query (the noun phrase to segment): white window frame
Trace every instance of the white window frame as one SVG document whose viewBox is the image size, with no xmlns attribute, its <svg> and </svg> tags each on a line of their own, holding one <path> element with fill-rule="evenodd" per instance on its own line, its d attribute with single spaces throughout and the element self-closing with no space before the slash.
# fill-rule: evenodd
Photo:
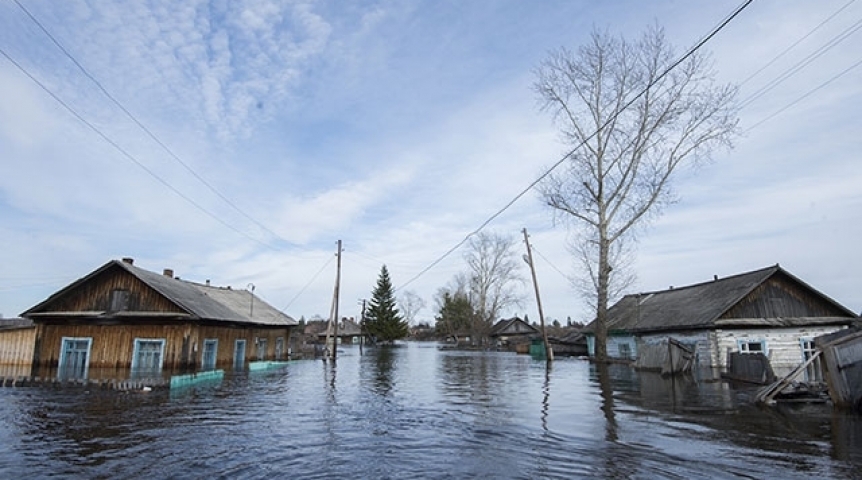
<svg viewBox="0 0 862 480">
<path fill-rule="evenodd" d="M 738 352 L 743 353 L 761 353 L 768 356 L 768 347 L 767 343 L 765 339 L 758 338 L 754 338 L 748 339 L 737 339 L 737 348 Z M 760 344 L 761 348 L 761 351 L 753 350 L 755 351 L 750 350 L 750 344 Z"/>
<path fill-rule="evenodd" d="M 278 336 L 280 337 L 276 337 L 275 344 L 275 360 L 279 361 L 284 359 L 284 337 Z"/>
<path fill-rule="evenodd" d="M 823 382 L 822 373 L 821 360 L 819 357 L 806 367 L 805 376 L 806 381 L 813 382 Z M 802 361 L 805 362 L 815 354 L 816 350 L 813 337 L 802 337 L 799 339 L 802 356 Z M 808 348 L 806 345 L 807 342 Z"/>
<path fill-rule="evenodd" d="M 256 346 L 257 350 L 256 355 L 258 361 L 266 360 L 266 351 L 268 342 L 266 337 L 259 337 Z"/>
</svg>

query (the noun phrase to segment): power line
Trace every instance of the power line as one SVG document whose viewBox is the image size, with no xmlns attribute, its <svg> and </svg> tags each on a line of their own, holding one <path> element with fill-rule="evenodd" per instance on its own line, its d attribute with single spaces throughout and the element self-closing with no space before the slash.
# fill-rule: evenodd
<svg viewBox="0 0 862 480">
<path fill-rule="evenodd" d="M 541 258 L 553 269 L 563 277 L 571 283 L 571 278 L 563 272 L 552 262 L 543 255 L 540 251 L 536 249 L 535 245 L 531 243 L 532 251 L 538 254 L 540 258 Z"/>
<path fill-rule="evenodd" d="M 746 129 L 743 133 L 747 133 L 752 130 L 783 112 L 811 95 L 859 66 L 862 65 L 862 60 L 859 60 L 854 64 L 802 95 L 770 115 L 762 119 Z"/>
<path fill-rule="evenodd" d="M 76 118 L 119 152 L 125 157 L 134 163 L 159 182 L 172 191 L 181 198 L 205 214 L 237 233 L 268 248 L 276 250 L 276 248 L 262 241 L 247 234 L 228 223 L 196 202 L 150 169 L 86 119 L 45 85 L 14 59 L 0 46 L 0 53 L 23 73 L 53 98 Z"/>
<path fill-rule="evenodd" d="M 17 0 L 12 0 L 74 64 L 79 68 L 81 72 L 95 84 L 104 95 L 108 98 L 156 143 L 187 171 L 210 190 L 236 211 L 274 237 L 286 243 L 292 244 L 241 209 L 232 201 L 220 192 L 193 169 L 164 143 L 117 99 L 110 93 L 103 86 L 46 28 L 38 19 Z"/>
<path fill-rule="evenodd" d="M 459 242 L 409 280 L 396 289 L 402 289 L 425 274 L 467 242 L 472 236 L 476 235 L 549 175 L 566 160 L 600 132 L 613 122 L 621 113 L 627 109 L 674 69 L 691 56 L 712 38 L 754 1 L 746 0 L 729 14 L 709 33 L 700 40 L 681 57 L 674 62 L 631 99 L 623 105 L 591 134 L 585 138 L 518 194 L 504 206 L 486 220 L 477 228 L 468 234 Z"/>
<path fill-rule="evenodd" d="M 745 84 L 760 73 L 773 64 L 787 53 L 813 34 L 824 25 L 833 19 L 841 12 L 855 2 L 855 0 L 851 0 L 845 4 L 824 20 L 777 55 L 771 60 L 746 78 L 739 84 L 740 86 Z"/>
<path fill-rule="evenodd" d="M 283 311 L 287 310 L 305 291 L 317 278 L 332 261 L 336 257 L 332 256 L 325 263 L 304 287 L 298 292 L 282 310 Z"/>
<path fill-rule="evenodd" d="M 786 70 L 762 87 L 750 95 L 740 103 L 740 108 L 745 108 L 771 90 L 809 65 L 815 60 L 848 38 L 862 27 L 862 19 L 858 21 L 837 35 L 833 37 L 825 44 Z"/>
</svg>

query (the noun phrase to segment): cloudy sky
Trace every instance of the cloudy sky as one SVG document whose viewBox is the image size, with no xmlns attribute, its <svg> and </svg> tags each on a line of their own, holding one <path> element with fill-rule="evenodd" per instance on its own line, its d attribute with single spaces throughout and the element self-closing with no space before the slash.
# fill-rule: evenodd
<svg viewBox="0 0 862 480">
<path fill-rule="evenodd" d="M 742 1 L 403 1 L 150 1 L 142 2 L 13 0 L 0 3 L 0 311 L 13 317 L 111 259 L 134 257 L 136 265 L 156 272 L 169 267 L 184 279 L 248 289 L 295 318 L 329 314 L 334 284 L 336 240 L 344 241 L 340 313 L 358 316 L 360 299 L 369 297 L 383 263 L 400 293 L 410 289 L 428 301 L 418 320 L 433 320 L 433 294 L 464 267 L 462 249 L 415 277 L 519 194 L 565 151 L 548 115 L 538 110 L 533 71 L 552 49 L 582 45 L 592 27 L 633 37 L 657 21 L 680 52 L 689 48 Z M 677 177 L 674 187 L 679 199 L 641 234 L 633 267 L 640 292 L 700 282 L 777 263 L 852 310 L 862 311 L 862 135 L 859 111 L 862 106 L 862 2 L 757 0 L 708 44 L 721 80 L 740 84 L 742 137 L 704 167 Z M 533 193 L 529 192 L 487 226 L 487 231 L 520 237 L 522 227 L 530 230 L 546 317 L 588 321 L 591 311 L 568 282 L 575 265 L 566 248 L 567 233 Z M 524 304 L 505 313 L 538 316 L 528 283 Z"/>
</svg>

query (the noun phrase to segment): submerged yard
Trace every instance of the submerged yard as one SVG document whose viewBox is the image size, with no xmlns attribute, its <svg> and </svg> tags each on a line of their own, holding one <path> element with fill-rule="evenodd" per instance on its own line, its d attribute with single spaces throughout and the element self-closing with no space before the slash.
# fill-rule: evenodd
<svg viewBox="0 0 862 480">
<path fill-rule="evenodd" d="M 356 478 L 809 478 L 852 478 L 862 467 L 862 418 L 821 404 L 758 408 L 751 402 L 755 389 L 716 382 L 670 379 L 621 367 L 612 368 L 610 389 L 601 389 L 591 363 L 561 358 L 547 371 L 544 362 L 509 353 L 439 350 L 435 344 L 412 344 L 390 349 L 343 348 L 335 366 L 315 359 L 291 362 L 284 368 L 260 372 L 226 373 L 225 378 L 184 389 L 144 392 L 115 392 L 72 387 L 0 388 L 0 470 L 5 477 L 122 478 L 149 476 L 160 478 L 254 478 L 350 476 Z"/>
</svg>

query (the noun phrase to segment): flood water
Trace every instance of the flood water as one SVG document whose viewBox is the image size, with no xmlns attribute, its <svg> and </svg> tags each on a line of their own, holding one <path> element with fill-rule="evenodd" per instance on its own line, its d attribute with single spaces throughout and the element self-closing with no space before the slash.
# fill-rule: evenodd
<svg viewBox="0 0 862 480">
<path fill-rule="evenodd" d="M 825 405 L 800 405 L 763 409 L 750 404 L 753 389 L 732 387 L 722 382 L 673 381 L 621 367 L 612 368 L 603 389 L 592 364 L 576 359 L 558 359 L 548 372 L 544 362 L 513 354 L 440 350 L 435 344 L 411 344 L 398 348 L 374 350 L 342 349 L 336 366 L 317 360 L 294 361 L 281 369 L 258 373 L 227 373 L 223 381 L 178 391 L 122 392 L 50 387 L 0 388 L 0 478 L 669 478 L 862 478 L 862 417 L 834 411 Z"/>
</svg>

